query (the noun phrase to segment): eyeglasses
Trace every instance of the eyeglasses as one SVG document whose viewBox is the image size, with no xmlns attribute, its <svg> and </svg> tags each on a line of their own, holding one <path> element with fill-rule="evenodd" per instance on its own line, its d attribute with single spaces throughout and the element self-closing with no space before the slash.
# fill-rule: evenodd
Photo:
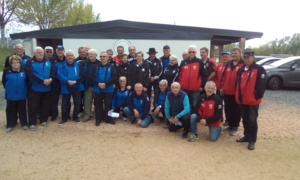
<svg viewBox="0 0 300 180">
<path fill-rule="evenodd" d="M 46 51 L 46 53 L 52 53 L 52 51 Z"/>
<path fill-rule="evenodd" d="M 194 54 L 197 52 L 195 51 L 190 51 L 187 53 L 192 54 L 193 53 Z"/>
<path fill-rule="evenodd" d="M 100 56 L 100 58 L 104 58 L 108 56 Z"/>
</svg>

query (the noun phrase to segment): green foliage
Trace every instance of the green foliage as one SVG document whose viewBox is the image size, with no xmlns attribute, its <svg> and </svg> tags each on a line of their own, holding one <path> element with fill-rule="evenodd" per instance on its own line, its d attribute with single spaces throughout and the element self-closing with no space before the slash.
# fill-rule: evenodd
<svg viewBox="0 0 300 180">
<path fill-rule="evenodd" d="M 14 49 L 12 49 L 0 48 L 0 56 L 1 54 L 0 63 L 0 71 L 1 71 L 3 70 L 6 57 L 13 54 L 14 53 Z"/>
<path fill-rule="evenodd" d="M 15 14 L 17 15 L 19 22 L 32 25 L 38 26 L 41 30 L 44 29 L 54 28 L 79 24 L 97 22 L 100 16 L 99 14 L 95 15 L 93 13 L 93 9 L 91 4 L 84 5 L 84 0 L 23 0 L 16 10 Z"/>
<path fill-rule="evenodd" d="M 281 54 L 292 54 L 295 56 L 300 55 L 300 33 L 294 33 L 292 37 L 288 36 L 285 37 L 281 39 L 276 39 L 272 41 L 260 46 L 257 48 L 249 48 L 250 50 L 255 51 L 256 54 L 259 55 Z"/>
</svg>

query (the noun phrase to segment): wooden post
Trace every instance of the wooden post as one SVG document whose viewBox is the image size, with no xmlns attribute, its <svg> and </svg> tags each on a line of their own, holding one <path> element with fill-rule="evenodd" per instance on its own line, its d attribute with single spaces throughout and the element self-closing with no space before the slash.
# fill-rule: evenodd
<svg viewBox="0 0 300 180">
<path fill-rule="evenodd" d="M 246 38 L 240 38 L 239 45 L 239 47 L 242 51 L 243 53 L 245 49 L 245 44 Z"/>
<path fill-rule="evenodd" d="M 212 45 L 210 47 L 210 53 L 209 58 L 215 59 L 214 58 L 214 47 L 216 46 Z"/>
<path fill-rule="evenodd" d="M 221 63 L 222 61 L 222 53 L 224 50 L 224 45 L 220 45 L 218 46 L 219 52 L 219 59 L 218 63 Z"/>
</svg>

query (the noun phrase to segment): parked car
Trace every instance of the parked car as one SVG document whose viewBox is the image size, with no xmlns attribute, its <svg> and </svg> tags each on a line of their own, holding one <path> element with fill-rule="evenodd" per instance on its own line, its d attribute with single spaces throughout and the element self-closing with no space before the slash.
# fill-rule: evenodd
<svg viewBox="0 0 300 180">
<path fill-rule="evenodd" d="M 256 64 L 261 65 L 261 66 L 270 64 L 279 60 L 283 58 L 274 57 L 270 57 L 268 58 L 263 59 L 258 62 L 256 62 Z"/>
<path fill-rule="evenodd" d="M 295 56 L 293 57 L 285 58 L 277 61 L 271 64 L 262 66 L 265 68 L 266 72 L 267 88 L 274 90 L 278 90 L 282 87 L 288 87 L 286 86 L 293 87 L 300 87 L 300 56 Z"/>
<path fill-rule="evenodd" d="M 257 62 L 258 62 L 263 59 L 273 57 L 271 56 L 255 56 L 256 63 Z"/>
</svg>

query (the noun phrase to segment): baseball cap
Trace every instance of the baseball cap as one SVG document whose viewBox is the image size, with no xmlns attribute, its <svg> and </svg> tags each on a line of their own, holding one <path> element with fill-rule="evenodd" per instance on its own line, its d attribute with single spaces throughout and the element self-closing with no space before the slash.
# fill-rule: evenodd
<svg viewBox="0 0 300 180">
<path fill-rule="evenodd" d="M 63 46 L 64 45 L 57 45 L 56 49 L 65 50 Z"/>
</svg>

